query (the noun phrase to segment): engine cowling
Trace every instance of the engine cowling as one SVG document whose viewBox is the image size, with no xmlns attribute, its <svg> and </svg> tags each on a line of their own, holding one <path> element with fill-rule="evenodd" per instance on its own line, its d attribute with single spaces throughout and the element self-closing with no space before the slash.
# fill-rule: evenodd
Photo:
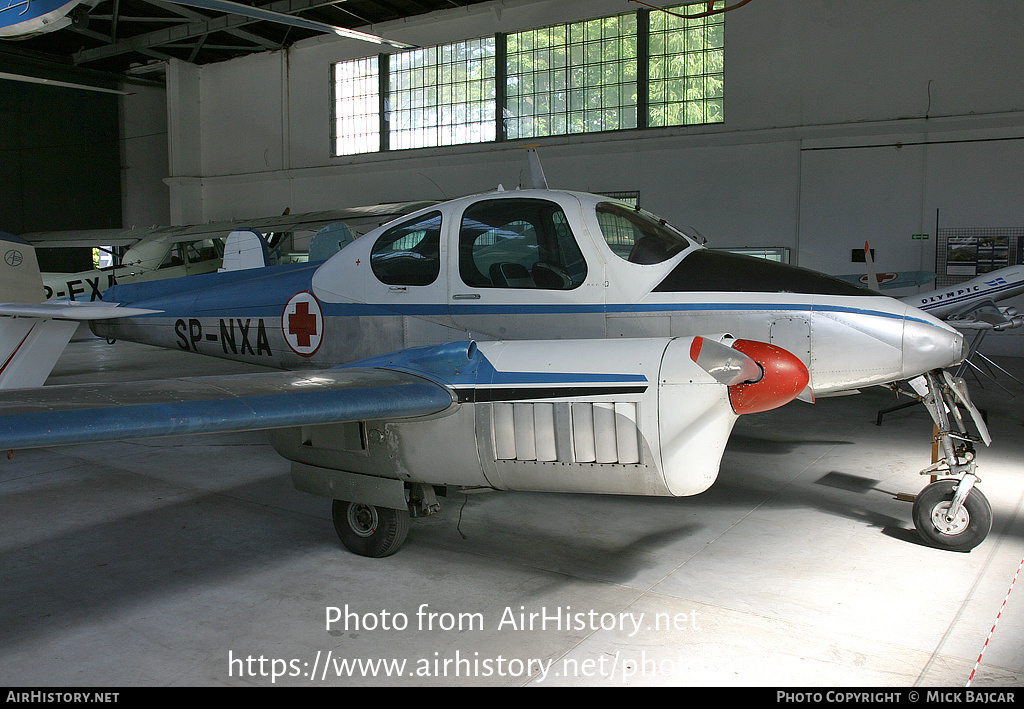
<svg viewBox="0 0 1024 709">
<path fill-rule="evenodd" d="M 404 422 L 375 421 L 286 429 L 274 438 L 277 451 L 294 462 L 293 477 L 298 488 L 337 499 L 353 499 L 353 488 L 380 486 L 380 477 L 396 483 L 515 490 L 682 496 L 700 493 L 714 482 L 728 438 L 738 415 L 777 407 L 797 397 L 807 386 L 808 372 L 796 357 L 779 347 L 723 336 L 707 337 L 598 340 L 517 341 L 465 343 L 405 352 L 373 360 L 372 365 L 418 374 L 450 386 L 458 405 L 441 416 Z M 400 496 L 394 491 L 375 502 L 400 507 Z"/>
</svg>

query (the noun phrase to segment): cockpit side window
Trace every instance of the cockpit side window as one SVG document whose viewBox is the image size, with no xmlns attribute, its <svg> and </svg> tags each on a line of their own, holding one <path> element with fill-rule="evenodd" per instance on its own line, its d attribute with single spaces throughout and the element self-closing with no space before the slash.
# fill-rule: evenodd
<svg viewBox="0 0 1024 709">
<path fill-rule="evenodd" d="M 440 272 L 440 257 L 439 253 L 441 218 L 440 212 L 432 212 L 389 229 L 379 236 L 371 249 L 370 262 L 372 271 L 381 282 L 389 285 L 412 286 L 422 286 L 434 283 Z"/>
<path fill-rule="evenodd" d="M 584 282 L 587 274 L 587 266 L 564 213 L 557 204 L 545 200 L 509 198 L 479 202 L 466 209 L 462 220 L 459 244 L 459 268 L 462 279 L 469 286 L 488 288 L 519 288 L 561 290 L 576 288 Z"/>
<path fill-rule="evenodd" d="M 605 240 L 611 250 L 619 257 L 632 263 L 643 264 L 656 264 L 669 259 L 692 245 L 684 236 L 649 215 L 624 205 L 613 203 L 599 203 L 596 208 L 597 220 Z"/>
</svg>

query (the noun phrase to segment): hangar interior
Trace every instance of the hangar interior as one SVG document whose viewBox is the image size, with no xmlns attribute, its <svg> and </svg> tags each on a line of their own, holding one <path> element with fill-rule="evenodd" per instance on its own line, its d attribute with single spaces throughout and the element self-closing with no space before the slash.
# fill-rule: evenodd
<svg viewBox="0 0 1024 709">
<path fill-rule="evenodd" d="M 1013 329 L 986 335 L 981 350 L 998 364 L 968 378 L 975 401 L 988 417 L 994 444 L 979 451 L 979 467 L 995 521 L 987 542 L 964 555 L 920 544 L 899 493 L 915 493 L 929 458 L 931 421 L 921 406 L 875 418 L 895 400 L 881 388 L 739 418 L 715 486 L 700 496 L 679 499 L 498 492 L 450 497 L 436 516 L 414 521 L 407 545 L 386 560 L 357 557 L 341 548 L 331 526 L 329 504 L 292 489 L 287 467 L 258 432 L 18 451 L 6 460 L 0 498 L 5 533 L 0 677 L 6 685 L 483 685 L 956 686 L 1019 686 L 1024 678 L 1024 611 L 1008 590 L 1022 557 L 1021 333 Z M 259 50 L 149 44 L 117 63 L 80 39 L 54 45 L 55 34 L 0 47 L 0 66 L 123 91 L 115 94 L 0 80 L 5 133 L 0 146 L 0 227 L 9 232 L 198 223 L 411 200 L 438 200 L 529 183 L 524 145 L 536 145 L 552 187 L 631 197 L 670 222 L 694 227 L 716 248 L 775 250 L 796 265 L 838 275 L 864 270 L 855 253 L 868 242 L 880 271 L 926 271 L 963 280 L 950 263 L 954 231 L 1001 234 L 970 266 L 976 271 L 1024 261 L 1024 115 L 1018 79 L 1024 72 L 1023 8 L 1019 2 L 753 2 L 701 26 L 700 78 L 684 97 L 701 122 L 623 119 L 617 90 L 583 129 L 550 128 L 576 110 L 547 108 L 545 128 L 517 120 L 549 98 L 537 87 L 554 76 L 521 59 L 520 103 L 507 102 L 478 143 L 433 137 L 423 143 L 343 154 L 335 108 L 345 101 L 341 70 L 381 56 L 379 46 L 321 34 L 263 41 Z M 579 27 L 583 57 L 592 27 L 634 31 L 640 5 L 623 1 L 489 0 L 385 19 L 360 28 L 425 49 L 499 37 L 537 53 L 541 28 Z M 252 367 L 83 337 L 70 344 L 48 384 L 255 371 Z M 61 52 L 89 61 L 41 67 Z M 402 667 L 341 664 L 364 660 L 406 661 Z M 393 68 L 407 50 L 385 49 Z M 622 70 L 602 56 L 599 71 Z"/>
</svg>

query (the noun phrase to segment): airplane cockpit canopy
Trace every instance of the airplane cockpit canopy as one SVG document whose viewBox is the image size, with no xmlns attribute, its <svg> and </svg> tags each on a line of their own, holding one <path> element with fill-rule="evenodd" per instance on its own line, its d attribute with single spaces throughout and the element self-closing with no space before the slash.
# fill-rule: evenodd
<svg viewBox="0 0 1024 709">
<path fill-rule="evenodd" d="M 646 213 L 619 203 L 602 202 L 596 205 L 597 220 L 606 243 L 617 256 L 632 263 L 647 265 L 660 263 L 673 257 L 695 244 L 680 232 L 666 223 Z"/>
<path fill-rule="evenodd" d="M 459 237 L 459 273 L 463 282 L 472 287 L 529 288 L 549 290 L 567 290 L 576 288 L 586 280 L 587 264 L 572 232 L 566 214 L 556 202 L 529 198 L 506 198 L 480 201 L 468 207 L 463 214 Z"/>
</svg>

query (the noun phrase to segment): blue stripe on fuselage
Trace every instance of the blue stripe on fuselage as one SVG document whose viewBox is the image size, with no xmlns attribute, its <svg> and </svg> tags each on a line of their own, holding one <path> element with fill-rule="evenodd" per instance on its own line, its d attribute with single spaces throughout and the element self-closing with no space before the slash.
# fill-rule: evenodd
<svg viewBox="0 0 1024 709">
<path fill-rule="evenodd" d="M 613 315 L 620 314 L 727 311 L 736 312 L 747 311 L 764 312 L 783 311 L 857 314 L 900 320 L 905 318 L 900 314 L 868 309 L 829 305 L 797 304 L 726 303 L 716 302 L 691 303 L 635 304 L 539 304 L 480 305 L 410 304 L 393 305 L 350 303 L 326 303 L 321 301 L 323 313 L 328 317 L 410 316 L 479 315 L 574 314 L 592 313 Z M 138 317 L 190 317 L 215 316 L 225 312 L 248 317 L 271 317 L 280 315 L 284 300 L 263 304 L 238 305 L 238 300 L 225 300 L 203 299 L 201 304 L 176 300 L 126 301 L 134 307 L 151 307 L 164 311 L 155 315 Z M 933 324 L 923 318 L 905 317 L 910 321 Z M 298 287 L 293 292 L 309 289 Z"/>
<path fill-rule="evenodd" d="M 299 291 L 312 291 L 311 278 L 320 264 L 295 264 L 261 269 L 261 273 L 242 271 L 209 274 L 115 286 L 104 293 L 104 300 L 161 310 L 157 315 L 140 317 L 187 317 L 218 316 L 228 313 L 236 317 L 278 317 L 287 299 Z M 562 303 L 536 304 L 416 303 L 386 304 L 358 303 L 333 303 L 320 301 L 324 315 L 330 317 L 417 316 L 423 317 L 438 316 L 580 314 L 623 314 L 724 311 L 738 312 L 743 311 L 768 312 L 772 311 L 838 313 L 864 315 L 901 320 L 904 315 L 878 310 L 838 305 L 803 303 L 722 302 L 584 304 Z M 908 317 L 908 320 L 928 323 L 924 318 Z"/>
</svg>

